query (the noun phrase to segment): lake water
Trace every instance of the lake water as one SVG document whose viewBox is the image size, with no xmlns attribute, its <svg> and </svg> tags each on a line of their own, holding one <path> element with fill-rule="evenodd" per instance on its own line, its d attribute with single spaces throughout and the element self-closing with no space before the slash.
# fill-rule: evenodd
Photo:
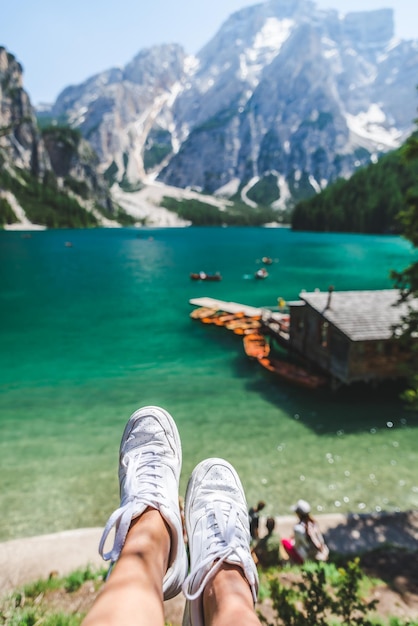
<svg viewBox="0 0 418 626">
<path fill-rule="evenodd" d="M 207 456 L 223 456 L 233 463 L 240 474 L 250 503 L 264 498 L 268 514 L 287 514 L 298 497 L 311 501 L 314 512 L 359 512 L 418 508 L 417 443 L 417 416 L 404 410 L 393 389 L 350 393 L 308 392 L 278 381 L 245 357 L 241 339 L 220 328 L 207 327 L 190 319 L 190 298 L 207 296 L 259 306 L 276 306 L 278 297 L 296 300 L 301 290 L 326 289 L 332 284 L 336 290 L 390 288 L 389 270 L 403 268 L 413 260 L 412 248 L 403 238 L 333 234 L 295 233 L 287 229 L 239 228 L 34 231 L 29 238 L 18 232 L 0 232 L 0 511 L 0 540 L 103 524 L 118 502 L 117 461 L 121 432 L 130 414 L 141 405 L 156 404 L 165 407 L 176 419 L 183 442 L 182 492 L 193 466 Z M 196 283 L 189 279 L 190 271 L 222 272 L 223 280 L 217 283 Z M 275 259 L 266 281 L 250 279 L 264 254 Z"/>
</svg>

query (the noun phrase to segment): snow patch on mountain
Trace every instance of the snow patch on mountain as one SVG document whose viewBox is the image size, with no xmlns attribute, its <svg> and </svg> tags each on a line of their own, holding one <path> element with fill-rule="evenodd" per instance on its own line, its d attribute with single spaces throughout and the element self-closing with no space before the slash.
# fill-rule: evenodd
<svg viewBox="0 0 418 626">
<path fill-rule="evenodd" d="M 233 178 L 221 187 L 216 190 L 214 194 L 215 196 L 224 197 L 231 197 L 235 195 L 238 191 L 240 184 L 240 178 Z"/>
<path fill-rule="evenodd" d="M 257 203 L 248 198 L 247 194 L 250 189 L 260 180 L 260 177 L 256 176 L 255 176 L 245 185 L 241 191 L 241 199 L 244 203 L 253 208 L 257 208 Z"/>
<path fill-rule="evenodd" d="M 271 174 L 273 174 L 276 178 L 279 195 L 278 199 L 271 204 L 272 208 L 281 211 L 285 210 L 291 200 L 291 195 L 290 191 L 289 186 L 284 176 L 278 172 L 272 170 Z"/>
<path fill-rule="evenodd" d="M 367 111 L 363 111 L 356 115 L 347 114 L 346 118 L 349 129 L 353 137 L 353 141 L 368 149 L 372 146 L 377 147 L 379 151 L 394 149 L 399 146 L 402 134 L 394 128 L 383 126 L 387 120 L 385 114 L 377 103 L 371 103 Z"/>
<path fill-rule="evenodd" d="M 266 18 L 266 21 L 261 29 L 256 35 L 253 46 L 253 51 L 258 51 L 264 55 L 264 60 L 267 62 L 271 61 L 277 54 L 280 50 L 283 44 L 288 38 L 295 23 L 294 20 L 288 19 L 281 20 L 274 17 Z"/>
</svg>

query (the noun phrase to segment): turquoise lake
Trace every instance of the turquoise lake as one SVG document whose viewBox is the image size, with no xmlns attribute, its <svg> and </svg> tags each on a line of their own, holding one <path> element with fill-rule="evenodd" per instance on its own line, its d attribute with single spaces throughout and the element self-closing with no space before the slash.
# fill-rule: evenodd
<svg viewBox="0 0 418 626">
<path fill-rule="evenodd" d="M 333 392 L 308 392 L 273 378 L 245 356 L 241 338 L 220 328 L 208 327 L 190 319 L 190 298 L 206 296 L 258 306 L 277 306 L 277 298 L 297 299 L 301 290 L 327 289 L 332 284 L 336 290 L 391 288 L 390 269 L 402 269 L 415 259 L 411 245 L 400 237 L 335 234 L 296 233 L 286 229 L 242 228 L 176 228 L 172 229 L 112 229 L 21 232 L 0 232 L 0 511 L 0 540 L 104 524 L 111 511 L 118 505 L 117 461 L 120 438 L 128 416 L 139 406 L 154 404 L 165 407 L 176 419 L 183 443 L 182 493 L 195 463 L 209 456 L 223 456 L 233 463 L 241 476 L 249 503 L 264 498 L 268 514 L 289 514 L 291 505 L 299 498 L 309 499 L 315 512 L 362 512 L 418 508 L 417 443 L 418 416 L 404 409 L 394 389 Z M 275 258 L 267 279 L 259 282 L 251 278 L 263 255 Z M 223 281 L 216 283 L 191 282 L 189 273 L 202 270 L 222 273 Z"/>
</svg>

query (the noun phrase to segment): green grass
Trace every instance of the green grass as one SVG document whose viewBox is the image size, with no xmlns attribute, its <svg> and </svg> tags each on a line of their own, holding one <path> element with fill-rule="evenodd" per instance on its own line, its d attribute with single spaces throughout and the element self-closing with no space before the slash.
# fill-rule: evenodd
<svg viewBox="0 0 418 626">
<path fill-rule="evenodd" d="M 103 568 L 95 570 L 89 566 L 83 569 L 76 570 L 65 577 L 58 577 L 52 576 L 47 579 L 41 579 L 26 585 L 0 600 L 0 624 L 6 626 L 33 626 L 42 624 L 42 626 L 80 626 L 85 614 L 79 612 L 67 613 L 62 610 L 57 610 L 49 600 L 50 596 L 60 590 L 70 595 L 79 590 L 86 581 L 94 581 L 97 590 L 103 582 L 108 570 Z"/>
<path fill-rule="evenodd" d="M 282 569 L 272 568 L 259 571 L 259 603 L 270 598 L 277 612 L 272 621 L 267 620 L 260 609 L 259 613 L 261 621 L 269 626 L 305 626 L 323 624 L 330 626 L 353 623 L 365 626 L 418 626 L 418 620 L 405 620 L 395 617 L 382 617 L 369 610 L 367 598 L 372 595 L 373 588 L 377 585 L 384 585 L 383 581 L 371 579 L 362 573 L 358 559 L 342 567 L 332 562 L 318 564 L 314 563 L 305 564 L 303 567 L 286 565 Z M 66 576 L 42 579 L 26 585 L 0 600 L 0 626 L 79 626 L 86 615 L 83 611 L 66 611 L 65 593 L 71 596 L 79 591 L 85 582 L 93 581 L 95 590 L 99 590 L 107 573 L 106 569 L 94 569 L 89 566 L 75 571 Z M 340 612 L 341 602 L 344 603 L 352 617 L 342 623 Z M 288 582 L 285 588 L 279 580 L 282 574 Z M 73 605 L 80 607 L 79 595 Z M 323 608 L 319 610 L 319 603 L 323 600 Z M 306 610 L 310 611 L 309 620 L 305 614 Z M 60 607 L 59 598 L 64 598 Z M 289 586 L 289 579 L 294 582 Z M 61 594 L 57 599 L 56 592 Z"/>
<path fill-rule="evenodd" d="M 263 606 L 258 612 L 261 622 L 269 626 L 335 626 L 343 624 L 347 626 L 417 626 L 418 622 L 391 617 L 384 617 L 378 614 L 377 599 L 372 599 L 374 587 L 386 584 L 382 581 L 370 579 L 361 569 L 359 557 L 349 561 L 342 568 L 331 562 L 325 563 L 306 563 L 302 567 L 285 565 L 282 571 L 272 568 L 260 572 L 260 586 L 264 597 L 269 597 L 275 616 L 267 618 L 263 613 Z"/>
</svg>

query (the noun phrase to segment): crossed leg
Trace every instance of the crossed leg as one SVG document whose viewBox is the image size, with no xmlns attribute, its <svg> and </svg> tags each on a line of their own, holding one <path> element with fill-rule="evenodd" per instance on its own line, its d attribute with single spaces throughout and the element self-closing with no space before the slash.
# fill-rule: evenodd
<svg viewBox="0 0 418 626">
<path fill-rule="evenodd" d="M 199 464 L 193 472 L 186 494 L 186 523 L 191 559 L 190 572 L 187 576 L 187 556 L 183 540 L 182 524 L 178 501 L 178 485 L 181 463 L 181 444 L 175 423 L 168 413 L 158 407 L 144 407 L 133 414 L 125 428 L 120 447 L 119 475 L 121 491 L 121 506 L 109 517 L 98 549 L 104 557 L 116 562 L 109 577 L 81 626 L 164 626 L 164 600 L 176 596 L 182 589 L 187 599 L 183 626 L 260 626 L 254 607 L 258 586 L 257 572 L 250 553 L 247 508 L 243 489 L 237 473 L 229 463 L 221 459 L 209 459 Z M 113 549 L 104 555 L 104 543 L 114 525 L 116 529 Z"/>
<path fill-rule="evenodd" d="M 164 611 L 162 589 L 162 581 L 167 568 L 170 548 L 170 535 L 166 524 L 158 511 L 148 508 L 141 516 L 132 523 L 119 559 L 90 611 L 81 626 L 164 626 Z M 253 600 L 250 588 L 240 568 L 226 563 L 208 583 L 203 593 L 203 606 L 206 625 L 217 626 L 259 626 L 260 624 L 253 607 Z"/>
</svg>

